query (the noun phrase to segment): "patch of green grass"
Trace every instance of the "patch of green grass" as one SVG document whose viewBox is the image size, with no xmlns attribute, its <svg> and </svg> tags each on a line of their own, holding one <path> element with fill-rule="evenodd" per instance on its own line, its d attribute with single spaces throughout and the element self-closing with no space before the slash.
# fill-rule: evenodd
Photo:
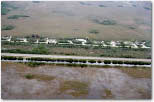
<svg viewBox="0 0 154 102">
<path fill-rule="evenodd" d="M 30 17 L 26 15 L 11 15 L 13 16 L 9 16 L 8 19 L 17 19 L 23 17 Z"/>
<path fill-rule="evenodd" d="M 127 28 L 134 30 L 132 29 L 136 29 L 136 28 L 131 26 Z"/>
<path fill-rule="evenodd" d="M 9 3 L 6 1 L 2 1 L 1 4 L 1 15 L 6 15 L 13 9 L 17 9 L 19 7 L 16 7 L 10 3 Z"/>
<path fill-rule="evenodd" d="M 83 82 L 77 81 L 66 81 L 60 86 L 60 90 L 62 93 L 67 91 L 68 90 L 74 90 L 68 94 L 71 94 L 73 96 L 78 97 L 79 96 L 83 96 L 88 94 L 88 84 Z"/>
<path fill-rule="evenodd" d="M 152 10 L 152 9 L 148 7 L 144 7 L 144 9 L 148 10 Z"/>
<path fill-rule="evenodd" d="M 11 30 L 15 28 L 15 26 L 9 25 L 3 25 L 2 28 L 2 30 Z"/>
<path fill-rule="evenodd" d="M 31 67 L 36 67 L 41 65 L 45 65 L 45 63 L 37 62 L 29 62 L 25 63 L 25 64 Z"/>
<path fill-rule="evenodd" d="M 99 5 L 99 7 L 108 7 L 104 5 L 103 5 Z"/>
<path fill-rule="evenodd" d="M 96 34 L 100 33 L 99 32 L 98 30 L 94 29 L 93 29 L 89 31 L 89 33 Z"/>
<path fill-rule="evenodd" d="M 115 25 L 116 23 L 116 21 L 107 19 L 102 21 L 102 20 L 97 19 L 93 19 L 94 22 L 98 24 L 107 25 Z"/>
<path fill-rule="evenodd" d="M 34 77 L 34 75 L 30 74 L 26 74 L 25 77 L 27 79 L 33 79 Z"/>
<path fill-rule="evenodd" d="M 31 1 L 34 3 L 40 3 L 40 1 Z"/>
<path fill-rule="evenodd" d="M 113 20 L 105 20 L 101 23 L 104 25 L 115 25 L 117 23 Z"/>
<path fill-rule="evenodd" d="M 39 74 L 26 74 L 25 77 L 27 79 L 37 79 L 39 81 L 49 81 L 55 79 L 55 77 L 47 75 Z"/>
<path fill-rule="evenodd" d="M 103 96 L 104 99 L 108 99 L 112 98 L 112 94 L 111 90 L 107 89 L 105 89 L 104 92 L 105 92 L 105 96 Z"/>
</svg>

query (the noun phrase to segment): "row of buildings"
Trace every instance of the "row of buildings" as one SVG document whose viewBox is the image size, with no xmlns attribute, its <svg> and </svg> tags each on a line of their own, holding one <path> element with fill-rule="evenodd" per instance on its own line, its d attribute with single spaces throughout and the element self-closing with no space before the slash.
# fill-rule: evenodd
<svg viewBox="0 0 154 102">
<path fill-rule="evenodd" d="M 141 42 L 135 41 L 136 42 L 128 41 L 91 41 L 91 42 L 90 44 L 88 39 L 77 39 L 79 38 L 69 40 L 65 40 L 53 39 L 49 38 L 45 38 L 43 39 L 37 39 L 32 43 L 41 44 L 41 43 L 48 44 L 53 44 L 66 45 L 70 44 L 75 45 L 90 46 L 100 46 L 100 45 L 104 47 L 120 47 L 135 48 L 151 48 L 147 46 L 144 44 L 146 43 L 145 41 Z M 16 38 L 14 41 L 11 36 L 4 36 L 6 37 L 2 37 L 1 40 L 1 41 L 16 42 L 26 43 L 31 42 L 26 38 Z"/>
</svg>

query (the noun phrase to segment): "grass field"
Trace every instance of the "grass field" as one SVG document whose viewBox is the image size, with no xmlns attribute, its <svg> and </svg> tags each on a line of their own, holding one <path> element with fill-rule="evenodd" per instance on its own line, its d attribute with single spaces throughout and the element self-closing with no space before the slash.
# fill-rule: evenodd
<svg viewBox="0 0 154 102">
<path fill-rule="evenodd" d="M 28 44 L 20 43 L 16 44 L 6 43 L 2 42 L 2 52 L 17 53 L 25 53 L 30 54 L 28 53 L 35 54 L 48 54 L 65 55 L 69 55 L 86 56 L 91 56 L 108 57 L 114 57 L 131 58 L 136 58 L 151 59 L 151 49 L 138 49 L 120 48 L 101 48 L 89 47 L 85 48 L 75 47 L 60 47 L 49 45 L 44 44 L 40 45 L 34 44 Z"/>
<path fill-rule="evenodd" d="M 152 31 L 151 26 L 151 2 L 37 2 L 37 3 L 29 1 L 30 2 L 3 2 L 2 5 L 5 15 L 2 14 L 2 26 L 7 25 L 15 26 L 15 29 L 5 30 L 2 31 L 2 36 L 7 35 L 18 36 L 22 36 L 34 34 L 37 34 L 45 36 L 57 38 L 81 37 L 86 37 L 101 40 L 138 40 L 151 40 L 151 35 Z M 26 14 L 26 17 L 21 16 Z M 11 17 L 12 19 L 7 19 Z"/>
</svg>

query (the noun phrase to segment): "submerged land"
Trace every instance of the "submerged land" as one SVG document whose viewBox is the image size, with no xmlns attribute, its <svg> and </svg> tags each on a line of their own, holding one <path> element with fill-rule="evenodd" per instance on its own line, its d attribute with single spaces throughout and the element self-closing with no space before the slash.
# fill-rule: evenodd
<svg viewBox="0 0 154 102">
<path fill-rule="evenodd" d="M 102 68 L 88 67 L 84 68 L 78 67 L 72 67 L 53 65 L 46 65 L 34 67 L 31 67 L 21 63 L 3 62 L 2 63 L 2 98 L 5 99 L 147 99 L 151 98 L 151 68 L 125 68 L 119 67 L 113 68 L 115 67 Z"/>
</svg>

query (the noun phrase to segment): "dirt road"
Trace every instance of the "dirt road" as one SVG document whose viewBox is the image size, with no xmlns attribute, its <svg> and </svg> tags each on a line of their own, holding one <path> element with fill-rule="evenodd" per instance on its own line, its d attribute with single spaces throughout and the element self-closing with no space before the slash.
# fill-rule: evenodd
<svg viewBox="0 0 154 102">
<path fill-rule="evenodd" d="M 105 60 L 121 60 L 126 61 L 124 60 L 131 61 L 144 61 L 149 62 L 152 60 L 150 59 L 141 59 L 127 58 L 119 58 L 105 57 L 94 57 L 80 56 L 72 56 L 58 55 L 47 55 L 33 54 L 24 54 L 10 53 L 1 53 L 2 56 L 14 56 L 29 57 L 36 57 L 51 58 L 65 58 L 80 59 L 90 59 Z"/>
</svg>

